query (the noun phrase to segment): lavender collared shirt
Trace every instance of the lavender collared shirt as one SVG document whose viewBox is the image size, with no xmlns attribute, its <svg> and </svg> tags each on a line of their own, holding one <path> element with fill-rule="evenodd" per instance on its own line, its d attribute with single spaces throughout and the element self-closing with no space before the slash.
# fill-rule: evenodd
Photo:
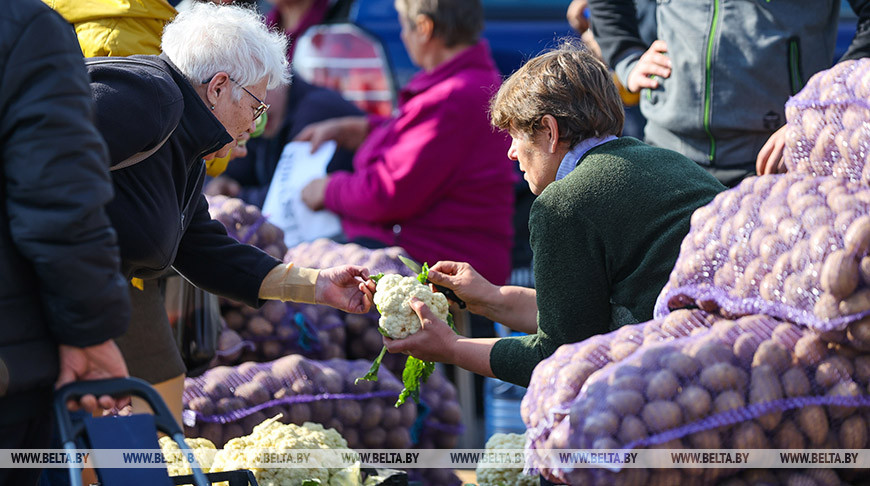
<svg viewBox="0 0 870 486">
<path fill-rule="evenodd" d="M 617 139 L 612 134 L 602 138 L 588 138 L 581 141 L 570 150 L 563 158 L 558 168 L 555 180 L 557 181 L 565 177 L 577 166 L 577 162 L 590 150 L 602 144 Z"/>
</svg>

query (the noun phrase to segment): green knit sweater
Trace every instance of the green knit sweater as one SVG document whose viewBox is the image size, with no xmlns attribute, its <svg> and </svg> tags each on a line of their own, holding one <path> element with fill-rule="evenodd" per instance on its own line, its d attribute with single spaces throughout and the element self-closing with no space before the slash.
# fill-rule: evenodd
<svg viewBox="0 0 870 486">
<path fill-rule="evenodd" d="M 689 231 L 690 218 L 695 209 L 709 203 L 724 187 L 695 162 L 675 152 L 652 147 L 632 138 L 624 137 L 595 147 L 584 155 L 575 169 L 564 178 L 549 185 L 532 205 L 529 222 L 538 310 L 536 335 L 500 339 L 494 346 L 490 356 L 491 369 L 498 378 L 527 387 L 534 367 L 563 344 L 579 342 L 595 335 L 609 332 L 621 326 L 651 320 L 656 297 L 665 284 L 678 256 L 682 240 Z"/>
</svg>

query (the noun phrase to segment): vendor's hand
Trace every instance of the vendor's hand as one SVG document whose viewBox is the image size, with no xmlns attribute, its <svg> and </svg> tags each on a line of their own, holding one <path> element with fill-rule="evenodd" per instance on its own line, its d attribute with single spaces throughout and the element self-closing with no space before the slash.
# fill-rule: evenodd
<svg viewBox="0 0 870 486">
<path fill-rule="evenodd" d="M 588 0 L 573 0 L 569 5 L 566 13 L 566 17 L 571 27 L 580 35 L 584 34 L 589 28 L 589 22 L 586 13 L 588 6 Z"/>
<path fill-rule="evenodd" d="M 301 197 L 306 206 L 313 211 L 318 211 L 325 208 L 325 193 L 329 180 L 329 176 L 315 179 L 308 183 L 301 191 Z"/>
<path fill-rule="evenodd" d="M 412 297 L 411 306 L 421 321 L 421 330 L 405 338 L 396 340 L 384 337 L 383 342 L 389 352 L 409 354 L 419 360 L 454 364 L 454 351 L 455 345 L 460 336 L 453 331 L 446 322 L 436 317 L 424 303 L 418 299 Z"/>
<path fill-rule="evenodd" d="M 642 88 L 656 89 L 660 85 L 655 77 L 668 78 L 671 73 L 671 61 L 665 54 L 667 51 L 667 46 L 665 42 L 661 40 L 655 40 L 648 50 L 642 55 L 629 75 L 626 87 L 630 92 L 635 93 L 639 92 Z"/>
<path fill-rule="evenodd" d="M 761 149 L 757 157 L 756 164 L 756 169 L 757 175 L 781 174 L 788 171 L 784 163 L 783 153 L 785 142 L 786 125 L 784 125 L 770 136 L 770 137 Z"/>
<path fill-rule="evenodd" d="M 224 176 L 219 176 L 208 182 L 204 190 L 204 193 L 209 196 L 222 195 L 234 198 L 238 196 L 241 191 L 241 187 L 239 183 L 230 177 Z"/>
<path fill-rule="evenodd" d="M 346 265 L 328 268 L 320 271 L 315 284 L 315 302 L 319 304 L 325 304 L 350 313 L 365 313 L 370 309 L 372 302 L 371 294 L 364 291 L 361 286 L 369 276 L 368 270 L 363 267 Z"/>
<path fill-rule="evenodd" d="M 334 140 L 338 146 L 351 150 L 356 150 L 368 134 L 368 120 L 363 116 L 350 116 L 348 117 L 335 118 L 309 124 L 295 137 L 293 141 L 309 141 L 311 145 L 311 152 L 314 153 L 325 141 Z"/>
<path fill-rule="evenodd" d="M 498 292 L 498 287 L 492 284 L 482 276 L 468 263 L 448 261 L 439 261 L 429 269 L 428 278 L 430 282 L 453 290 L 458 298 L 462 299 L 466 304 L 469 311 L 476 314 L 486 315 L 486 309 L 492 304 L 492 295 Z"/>
<path fill-rule="evenodd" d="M 125 362 L 121 353 L 114 341 L 110 339 L 100 344 L 82 348 L 60 344 L 59 349 L 59 361 L 60 365 L 58 378 L 55 385 L 56 388 L 75 381 L 94 380 L 129 376 Z M 117 399 L 107 395 L 101 396 L 97 399 L 94 395 L 83 395 L 78 402 L 71 400 L 67 405 L 70 410 L 75 411 L 81 408 L 92 414 L 99 409 L 108 410 L 114 408 L 121 408 L 131 402 L 128 397 Z"/>
</svg>

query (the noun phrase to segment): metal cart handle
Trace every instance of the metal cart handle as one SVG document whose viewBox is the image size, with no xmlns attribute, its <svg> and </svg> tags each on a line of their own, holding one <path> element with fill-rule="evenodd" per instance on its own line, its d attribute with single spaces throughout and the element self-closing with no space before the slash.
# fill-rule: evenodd
<svg viewBox="0 0 870 486">
<path fill-rule="evenodd" d="M 54 397 L 54 408 L 58 423 L 61 440 L 67 452 L 74 453 L 76 449 L 75 441 L 84 431 L 84 424 L 74 426 L 67 410 L 66 403 L 70 400 L 79 400 L 83 395 L 92 394 L 96 396 L 108 395 L 116 398 L 129 395 L 133 395 L 145 400 L 153 410 L 155 423 L 158 430 L 167 434 L 174 440 L 187 457 L 193 457 L 192 451 L 184 440 L 183 431 L 158 393 L 146 382 L 140 379 L 131 377 L 84 381 L 70 383 L 56 390 Z M 195 458 L 191 466 L 196 486 L 210 486 L 211 482 L 206 478 Z M 81 478 L 76 469 L 71 469 L 70 473 L 72 486 L 81 486 Z"/>
</svg>

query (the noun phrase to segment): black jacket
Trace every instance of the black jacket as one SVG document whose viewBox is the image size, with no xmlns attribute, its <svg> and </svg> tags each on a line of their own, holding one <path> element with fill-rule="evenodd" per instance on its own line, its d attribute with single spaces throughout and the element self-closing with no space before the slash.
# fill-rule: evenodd
<svg viewBox="0 0 870 486">
<path fill-rule="evenodd" d="M 58 371 L 57 342 L 79 346 L 95 345 L 125 332 L 130 313 L 126 283 L 120 275 L 117 240 L 103 207 L 113 197 L 105 144 L 92 123 L 93 107 L 81 53 L 73 29 L 56 13 L 38 0 L 15 0 L 0 9 L 0 201 L 0 426 L 47 412 L 53 383 Z"/>
<path fill-rule="evenodd" d="M 258 292 L 265 275 L 280 262 L 256 248 L 241 244 L 227 235 L 222 224 L 211 219 L 205 198 L 201 192 L 206 170 L 201 156 L 215 151 L 232 140 L 219 121 L 212 114 L 190 84 L 165 56 L 131 56 L 127 58 L 94 58 L 87 61 L 97 108 L 97 125 L 108 144 L 112 165 L 117 164 L 134 154 L 154 147 L 171 134 L 164 144 L 151 156 L 135 165 L 111 172 L 117 197 L 106 208 L 118 233 L 122 259 L 122 270 L 125 276 L 148 279 L 161 276 L 170 265 L 200 288 L 254 306 L 259 305 Z"/>
</svg>

